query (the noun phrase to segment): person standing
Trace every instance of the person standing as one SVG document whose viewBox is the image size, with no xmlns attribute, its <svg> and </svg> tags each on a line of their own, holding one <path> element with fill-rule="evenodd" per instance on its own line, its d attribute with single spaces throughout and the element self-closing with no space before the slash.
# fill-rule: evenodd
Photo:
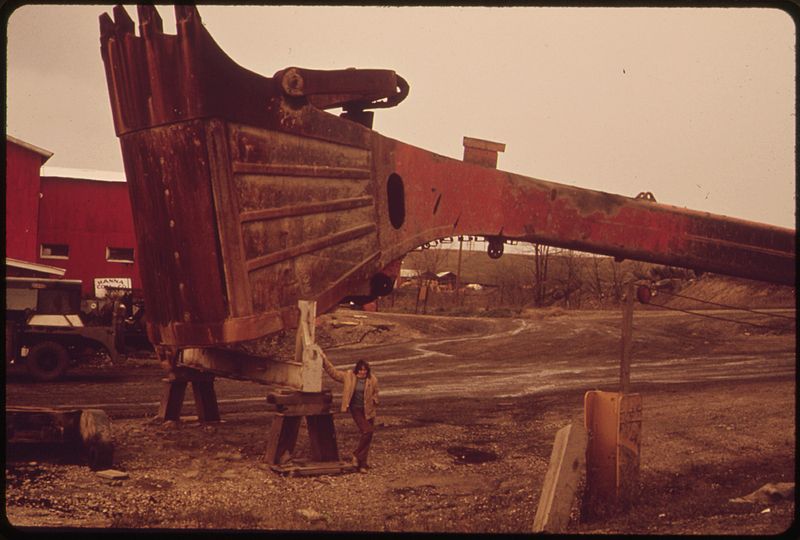
<svg viewBox="0 0 800 540">
<path fill-rule="evenodd" d="M 322 350 L 318 348 L 326 372 L 332 379 L 343 384 L 341 412 L 349 411 L 360 433 L 358 444 L 353 454 L 353 464 L 358 468 L 359 472 L 365 472 L 369 469 L 367 459 L 373 436 L 378 400 L 378 380 L 372 373 L 368 362 L 364 360 L 359 360 L 352 370 L 338 370 L 329 360 Z"/>
</svg>

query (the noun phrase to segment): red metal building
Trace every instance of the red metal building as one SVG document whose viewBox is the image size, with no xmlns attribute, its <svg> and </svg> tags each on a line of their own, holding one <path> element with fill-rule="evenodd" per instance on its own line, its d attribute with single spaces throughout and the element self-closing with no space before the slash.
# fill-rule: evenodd
<svg viewBox="0 0 800 540">
<path fill-rule="evenodd" d="M 65 278 L 83 280 L 83 295 L 95 295 L 96 280 L 101 280 L 110 285 L 140 288 L 139 271 L 135 250 L 136 244 L 128 188 L 121 173 L 116 178 L 93 171 L 44 169 L 42 176 L 38 229 L 39 253 L 39 262 L 61 266 L 67 270 Z"/>
<path fill-rule="evenodd" d="M 39 212 L 40 168 L 54 153 L 7 135 L 6 148 L 6 256 L 31 262 L 36 261 L 38 256 L 37 227 Z"/>
<path fill-rule="evenodd" d="M 122 173 L 114 174 L 78 169 L 40 168 L 45 159 L 53 154 L 7 136 L 7 172 L 6 256 L 65 269 L 64 279 L 81 279 L 83 297 L 97 297 L 96 285 L 103 285 L 141 288 L 132 216 L 127 186 Z"/>
</svg>

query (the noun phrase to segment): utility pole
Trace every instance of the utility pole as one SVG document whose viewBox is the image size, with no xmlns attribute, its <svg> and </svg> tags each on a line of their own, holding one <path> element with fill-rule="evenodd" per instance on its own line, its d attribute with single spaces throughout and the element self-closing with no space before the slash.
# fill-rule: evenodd
<svg viewBox="0 0 800 540">
<path fill-rule="evenodd" d="M 620 392 L 625 393 L 629 392 L 630 388 L 631 347 L 632 343 L 632 335 L 634 287 L 633 282 L 628 282 L 626 289 L 623 307 L 622 330 L 620 372 Z"/>
<path fill-rule="evenodd" d="M 461 300 L 462 300 L 460 291 L 461 287 L 461 268 L 462 256 L 463 240 L 463 236 L 459 236 L 459 246 L 457 266 L 456 279 L 456 303 L 461 306 Z"/>
</svg>

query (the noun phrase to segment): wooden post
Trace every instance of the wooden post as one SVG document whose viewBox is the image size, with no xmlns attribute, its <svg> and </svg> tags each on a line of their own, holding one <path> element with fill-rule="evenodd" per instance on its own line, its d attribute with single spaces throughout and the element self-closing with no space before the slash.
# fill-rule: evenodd
<svg viewBox="0 0 800 540">
<path fill-rule="evenodd" d="M 191 380 L 192 387 L 197 415 L 200 422 L 215 422 L 220 420 L 220 417 L 217 400 L 214 388 L 214 377 L 209 374 L 198 374 L 195 379 Z"/>
<path fill-rule="evenodd" d="M 214 378 L 213 374 L 204 373 L 194 369 L 182 367 L 176 367 L 171 370 L 167 377 L 163 381 L 163 389 L 159 408 L 158 417 L 165 421 L 179 421 L 187 385 L 191 382 L 197 415 L 200 422 L 214 422 L 220 420 L 219 410 L 213 384 Z"/>
<path fill-rule="evenodd" d="M 189 381 L 173 378 L 169 376 L 163 380 L 162 392 L 159 409 L 157 417 L 164 421 L 180 421 L 180 414 L 185 395 L 186 387 Z"/>
<path fill-rule="evenodd" d="M 587 436 L 586 429 L 580 424 L 571 424 L 561 429 L 557 432 L 551 454 L 549 467 L 544 480 L 542 491 L 533 526 L 533 533 L 542 532 L 555 533 L 562 532 L 569 523 L 570 513 L 582 472 L 586 464 L 585 460 L 587 443 Z"/>
<path fill-rule="evenodd" d="M 306 415 L 306 420 L 311 450 L 311 456 L 313 461 L 338 461 L 339 459 L 334 423 L 332 414 L 311 415 Z"/>
<path fill-rule="evenodd" d="M 634 296 L 635 294 L 633 282 L 627 284 L 623 309 L 622 328 L 621 351 L 620 374 L 620 392 L 630 392 L 630 375 L 631 359 L 633 314 Z"/>
<path fill-rule="evenodd" d="M 463 305 L 463 299 L 461 295 L 461 275 L 462 259 L 463 239 L 462 235 L 459 239 L 459 248 L 457 264 L 456 283 L 456 305 Z"/>
<path fill-rule="evenodd" d="M 281 458 L 286 451 L 290 456 L 295 447 L 299 431 L 302 416 L 287 416 L 279 414 L 274 417 L 268 439 L 267 448 L 265 454 L 265 460 L 270 464 L 279 464 Z"/>
</svg>

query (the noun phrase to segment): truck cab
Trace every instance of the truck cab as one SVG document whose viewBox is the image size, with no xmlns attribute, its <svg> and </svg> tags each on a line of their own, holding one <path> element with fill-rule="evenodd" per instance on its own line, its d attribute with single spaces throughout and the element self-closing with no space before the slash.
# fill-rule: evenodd
<svg viewBox="0 0 800 540">
<path fill-rule="evenodd" d="M 110 325 L 87 325 L 81 311 L 81 280 L 74 280 L 6 276 L 6 362 L 10 365 L 23 364 L 33 378 L 40 381 L 51 381 L 60 378 L 70 366 L 80 361 L 85 355 L 99 352 L 107 354 L 114 363 L 124 359 L 124 342 L 122 328 L 122 316 L 117 316 L 123 309 L 121 305 L 114 304 L 114 316 Z"/>
</svg>

